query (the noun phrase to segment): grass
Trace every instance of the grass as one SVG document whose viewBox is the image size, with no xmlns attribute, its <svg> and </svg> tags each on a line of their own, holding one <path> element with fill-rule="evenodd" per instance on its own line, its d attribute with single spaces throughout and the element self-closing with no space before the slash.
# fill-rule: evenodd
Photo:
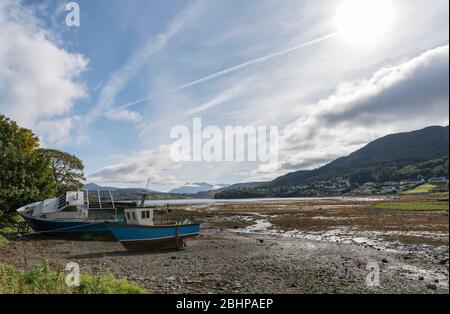
<svg viewBox="0 0 450 314">
<path fill-rule="evenodd" d="M 4 246 L 5 245 L 9 242 L 5 236 L 13 234 L 17 232 L 17 228 L 10 223 L 8 223 L 4 221 L 0 221 L 0 247 Z"/>
<path fill-rule="evenodd" d="M 80 275 L 80 287 L 68 287 L 65 282 L 66 272 L 57 272 L 52 269 L 45 263 L 40 266 L 33 267 L 26 271 L 21 271 L 11 266 L 5 266 L 0 264 L 0 294 L 146 294 L 150 292 L 139 286 L 129 283 L 125 280 L 116 278 L 112 275 Z"/>
<path fill-rule="evenodd" d="M 439 192 L 431 194 L 435 197 L 448 200 L 449 198 L 449 192 Z"/>
<path fill-rule="evenodd" d="M 395 210 L 418 211 L 449 211 L 449 201 L 434 201 L 428 200 L 426 201 L 417 201 L 399 202 L 381 203 L 373 204 L 372 207 L 376 209 Z"/>
<path fill-rule="evenodd" d="M 402 194 L 408 195 L 417 194 L 422 194 L 431 193 L 433 189 L 435 189 L 437 186 L 431 184 L 425 183 L 413 189 L 403 192 Z"/>
<path fill-rule="evenodd" d="M 4 236 L 0 234 L 0 248 L 5 245 L 9 242 Z"/>
</svg>

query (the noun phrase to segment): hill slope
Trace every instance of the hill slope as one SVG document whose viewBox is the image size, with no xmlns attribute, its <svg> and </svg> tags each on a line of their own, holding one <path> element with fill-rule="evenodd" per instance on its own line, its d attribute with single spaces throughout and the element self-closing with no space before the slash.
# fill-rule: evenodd
<svg viewBox="0 0 450 314">
<path fill-rule="evenodd" d="M 449 127 L 434 126 L 415 131 L 389 135 L 378 139 L 370 143 L 346 157 L 339 158 L 328 164 L 316 170 L 297 171 L 278 178 L 264 186 L 271 187 L 295 185 L 328 178 L 333 176 L 344 175 L 350 170 L 358 168 L 371 167 L 384 164 L 407 163 L 417 163 L 448 156 L 449 152 Z"/>
</svg>

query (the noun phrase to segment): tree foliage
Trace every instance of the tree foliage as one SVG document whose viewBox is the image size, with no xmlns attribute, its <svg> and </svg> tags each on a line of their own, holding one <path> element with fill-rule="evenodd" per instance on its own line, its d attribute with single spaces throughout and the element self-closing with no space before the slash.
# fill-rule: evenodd
<svg viewBox="0 0 450 314">
<path fill-rule="evenodd" d="M 0 216 L 7 216 L 12 213 L 21 206 L 53 196 L 56 188 L 50 164 L 50 158 L 38 152 L 39 140 L 30 130 L 21 127 L 15 122 L 0 114 Z"/>
<path fill-rule="evenodd" d="M 58 195 L 62 194 L 66 192 L 80 189 L 83 185 L 82 181 L 85 180 L 83 170 L 84 172 L 84 166 L 81 160 L 75 156 L 68 153 L 53 149 L 40 149 L 39 152 L 50 159 L 53 176 L 58 185 L 57 190 Z"/>
</svg>

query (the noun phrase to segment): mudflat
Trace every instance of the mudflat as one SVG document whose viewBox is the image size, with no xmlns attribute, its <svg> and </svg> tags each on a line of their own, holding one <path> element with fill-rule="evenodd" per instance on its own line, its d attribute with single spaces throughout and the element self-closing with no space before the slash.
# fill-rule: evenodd
<svg viewBox="0 0 450 314">
<path fill-rule="evenodd" d="M 156 293 L 448 293 L 449 243 L 448 211 L 417 211 L 376 209 L 373 204 L 395 200 L 380 198 L 357 198 L 344 197 L 307 200 L 281 200 L 234 203 L 217 203 L 204 205 L 172 205 L 170 215 L 194 218 L 202 220 L 202 231 L 199 237 L 189 240 L 185 250 L 144 253 L 126 251 L 120 243 L 114 241 L 96 240 L 66 239 L 43 236 L 12 238 L 9 244 L 0 249 L 0 262 L 24 268 L 47 261 L 50 265 L 63 271 L 67 262 L 79 262 L 81 272 L 94 273 L 111 273 L 143 286 Z M 408 197 L 394 202 L 420 202 L 420 198 Z M 377 276 L 380 282 L 374 281 Z"/>
</svg>

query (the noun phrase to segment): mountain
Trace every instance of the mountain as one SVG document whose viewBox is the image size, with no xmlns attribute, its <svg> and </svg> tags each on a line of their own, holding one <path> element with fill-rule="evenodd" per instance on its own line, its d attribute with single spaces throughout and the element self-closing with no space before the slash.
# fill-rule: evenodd
<svg viewBox="0 0 450 314">
<path fill-rule="evenodd" d="M 263 186 L 268 187 L 275 187 L 296 185 L 330 178 L 338 176 L 347 176 L 358 169 L 380 167 L 391 165 L 414 164 L 444 157 L 449 155 L 449 127 L 433 126 L 416 131 L 387 135 L 372 142 L 348 156 L 339 158 L 320 168 L 313 170 L 302 170 L 282 176 Z"/>
<path fill-rule="evenodd" d="M 97 190 L 104 191 L 110 190 L 115 200 L 140 200 L 142 196 L 142 192 L 148 192 L 149 194 L 148 199 L 179 199 L 192 198 L 192 195 L 168 193 L 152 190 L 145 190 L 145 188 L 121 188 L 104 186 L 98 185 L 94 183 L 89 183 L 84 185 L 82 189 L 86 191 L 88 189 L 93 191 Z"/>
<path fill-rule="evenodd" d="M 210 190 L 196 193 L 195 196 L 199 198 L 214 198 L 215 194 L 230 190 L 251 189 L 255 188 L 263 184 L 269 183 L 267 182 L 247 182 L 245 183 L 240 183 L 234 184 L 218 189 L 214 190 Z"/>
<path fill-rule="evenodd" d="M 196 194 L 196 193 L 209 191 L 216 190 L 230 186 L 226 184 L 219 184 L 215 185 L 204 182 L 200 182 L 202 183 L 197 183 L 187 184 L 183 186 L 170 190 L 169 193 L 178 194 Z"/>
<path fill-rule="evenodd" d="M 84 190 L 101 190 L 101 191 L 105 190 L 109 190 L 114 191 L 112 190 L 116 190 L 119 188 L 113 187 L 101 186 L 94 183 L 87 183 L 81 188 Z"/>
</svg>

